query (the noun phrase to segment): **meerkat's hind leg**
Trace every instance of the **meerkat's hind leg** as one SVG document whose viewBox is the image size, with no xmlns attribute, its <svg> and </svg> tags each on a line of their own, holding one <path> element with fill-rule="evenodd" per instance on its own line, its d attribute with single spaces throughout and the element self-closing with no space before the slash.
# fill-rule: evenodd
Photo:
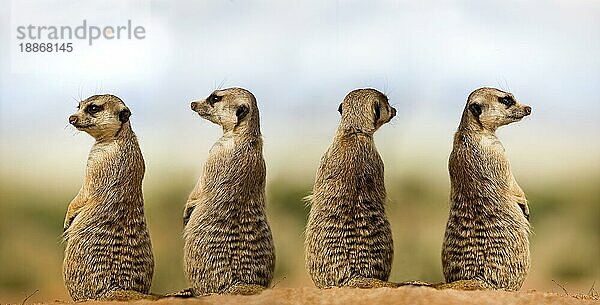
<svg viewBox="0 0 600 305">
<path fill-rule="evenodd" d="M 470 280 L 459 280 L 448 283 L 433 284 L 433 287 L 440 290 L 445 289 L 451 289 L 468 291 L 479 290 L 488 290 L 493 288 L 483 281 L 475 279 Z"/>
<path fill-rule="evenodd" d="M 239 283 L 231 286 L 227 288 L 224 292 L 225 294 L 242 295 L 254 295 L 262 293 L 266 288 L 266 287 L 260 285 L 252 284 Z"/>
<path fill-rule="evenodd" d="M 100 298 L 100 300 L 109 301 L 123 301 L 146 300 L 157 300 L 163 297 L 163 296 L 151 294 L 147 294 L 141 293 L 137 291 L 131 290 L 112 290 Z"/>
<path fill-rule="evenodd" d="M 372 288 L 384 288 L 382 287 L 391 288 L 396 288 L 400 285 L 397 283 L 389 282 L 374 278 L 356 277 L 348 281 L 344 286 L 355 288 L 367 289 Z"/>
</svg>

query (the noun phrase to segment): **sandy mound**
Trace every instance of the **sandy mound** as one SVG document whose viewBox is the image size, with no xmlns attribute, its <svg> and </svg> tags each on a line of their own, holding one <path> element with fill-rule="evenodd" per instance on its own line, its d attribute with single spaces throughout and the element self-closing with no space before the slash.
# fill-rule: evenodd
<svg viewBox="0 0 600 305">
<path fill-rule="evenodd" d="M 304 304 L 308 305 L 321 304 L 327 305 L 376 304 L 441 304 L 445 305 L 484 304 L 600 304 L 598 298 L 582 295 L 577 296 L 552 293 L 532 292 L 477 291 L 464 291 L 446 290 L 440 291 L 423 287 L 403 287 L 395 289 L 388 288 L 370 289 L 359 289 L 341 288 L 325 290 L 319 290 L 315 288 L 280 288 L 268 290 L 259 295 L 249 296 L 240 296 L 218 295 L 204 297 L 196 299 L 176 299 L 172 298 L 155 301 L 138 301 L 133 303 L 140 305 L 147 304 L 157 305 L 176 304 L 252 305 L 257 304 Z M 124 304 L 116 302 L 87 302 L 84 304 Z M 61 302 L 56 301 L 49 304 L 60 304 Z"/>
</svg>

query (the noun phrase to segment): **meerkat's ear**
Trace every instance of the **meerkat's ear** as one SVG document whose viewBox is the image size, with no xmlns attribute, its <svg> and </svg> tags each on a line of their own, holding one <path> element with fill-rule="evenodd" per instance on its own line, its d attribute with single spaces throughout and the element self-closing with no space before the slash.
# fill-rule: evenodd
<svg viewBox="0 0 600 305">
<path fill-rule="evenodd" d="M 130 110 L 127 108 L 125 108 L 119 112 L 119 120 L 122 122 L 120 123 L 124 123 L 128 121 L 131 114 Z"/>
<path fill-rule="evenodd" d="M 192 213 L 195 208 L 195 206 L 186 207 L 186 208 L 184 212 L 183 219 L 183 225 L 186 226 L 189 221 L 189 217 L 190 218 Z"/>
<path fill-rule="evenodd" d="M 236 116 L 238 120 L 238 124 L 249 112 L 249 110 L 248 106 L 244 105 L 240 105 L 237 109 L 236 112 Z"/>
<path fill-rule="evenodd" d="M 482 111 L 481 105 L 477 103 L 472 103 L 474 104 L 469 105 L 469 109 L 472 113 L 474 116 L 478 118 L 481 115 Z"/>
<path fill-rule="evenodd" d="M 338 108 L 338 112 L 339 112 L 341 116 L 342 114 L 342 103 L 340 103 Z"/>
</svg>

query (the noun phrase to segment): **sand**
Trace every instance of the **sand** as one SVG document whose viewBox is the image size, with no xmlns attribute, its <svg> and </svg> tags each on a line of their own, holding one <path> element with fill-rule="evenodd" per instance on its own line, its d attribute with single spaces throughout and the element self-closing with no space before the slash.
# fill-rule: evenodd
<svg viewBox="0 0 600 305">
<path fill-rule="evenodd" d="M 207 305 L 211 304 L 220 305 L 288 304 L 309 305 L 321 304 L 326 305 L 377 304 L 442 304 L 446 305 L 461 304 L 600 304 L 600 301 L 596 295 L 572 295 L 531 291 L 527 292 L 438 290 L 424 287 L 413 287 L 366 289 L 339 288 L 323 290 L 308 288 L 278 288 L 266 290 L 261 295 L 246 296 L 214 295 L 192 299 L 184 299 L 168 298 L 155 301 L 147 301 L 143 300 L 132 302 L 138 305 L 161 305 L 172 304 Z M 90 301 L 79 304 L 125 304 L 121 302 L 111 302 Z M 72 304 L 75 302 L 58 300 L 42 304 Z"/>
</svg>

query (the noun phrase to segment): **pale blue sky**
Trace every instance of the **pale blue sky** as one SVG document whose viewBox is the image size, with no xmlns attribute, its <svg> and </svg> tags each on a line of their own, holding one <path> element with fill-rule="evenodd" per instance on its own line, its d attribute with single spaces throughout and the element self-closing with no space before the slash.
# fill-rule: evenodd
<svg viewBox="0 0 600 305">
<path fill-rule="evenodd" d="M 598 162 L 600 99 L 600 1 L 307 1 L 297 2 L 277 1 L 3 1 L 0 16 L 0 133 L 3 159 L 32 157 L 31 147 L 55 156 L 84 158 L 89 142 L 85 136 L 72 137 L 73 131 L 64 126 L 78 99 L 97 93 L 111 93 L 121 96 L 132 109 L 134 126 L 149 154 L 175 156 L 165 150 L 192 141 L 191 151 L 206 151 L 220 130 L 200 121 L 189 109 L 189 100 L 206 97 L 215 87 L 244 86 L 256 94 L 261 110 L 263 133 L 269 147 L 294 147 L 294 142 L 314 144 L 314 160 L 323 152 L 337 124 L 337 105 L 347 92 L 358 87 L 374 87 L 386 92 L 400 113 L 393 126 L 381 131 L 381 138 L 403 147 L 412 146 L 411 139 L 441 148 L 440 155 L 444 155 L 468 94 L 479 86 L 493 86 L 512 91 L 517 98 L 533 107 L 532 117 L 506 133 L 507 142 L 532 141 L 522 152 L 542 153 L 548 149 L 559 155 L 574 150 L 587 151 Z M 78 26 L 83 19 L 98 25 L 121 25 L 129 19 L 146 27 L 147 39 L 139 41 L 97 41 L 91 48 L 84 41 L 75 41 L 75 52 L 68 54 L 19 54 L 15 26 L 33 24 Z M 552 141 L 557 137 L 572 144 L 558 145 Z"/>
</svg>

